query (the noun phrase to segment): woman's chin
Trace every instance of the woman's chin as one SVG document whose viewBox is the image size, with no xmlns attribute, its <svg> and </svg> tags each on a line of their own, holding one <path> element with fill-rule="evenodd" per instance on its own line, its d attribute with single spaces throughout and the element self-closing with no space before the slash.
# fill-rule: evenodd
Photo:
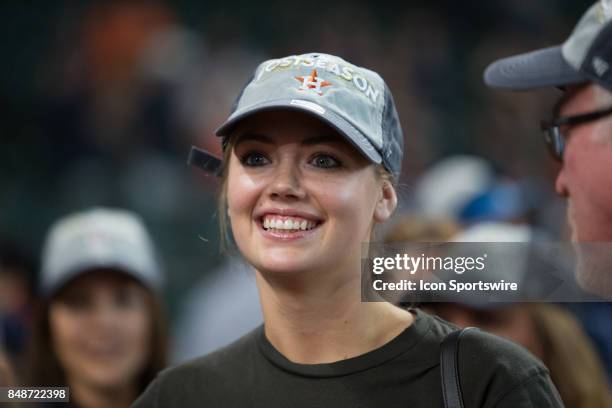
<svg viewBox="0 0 612 408">
<path fill-rule="evenodd" d="M 266 274 L 282 275 L 289 276 L 298 275 L 302 274 L 308 270 L 308 268 L 305 268 L 304 265 L 298 265 L 290 263 L 285 264 L 274 264 L 270 265 L 262 264 L 261 268 L 258 268 L 259 271 Z"/>
<path fill-rule="evenodd" d="M 316 263 L 311 259 L 301 257 L 297 257 L 293 254 L 276 254 L 273 256 L 268 256 L 262 257 L 252 264 L 256 265 L 256 269 L 263 273 L 276 274 L 293 275 L 302 274 L 310 270 L 316 269 L 318 262 Z"/>
<path fill-rule="evenodd" d="M 133 380 L 134 373 L 130 370 L 126 370 L 125 368 L 109 367 L 105 367 L 102 369 L 97 367 L 96 369 L 86 373 L 83 377 L 86 377 L 88 383 L 94 388 L 111 390 L 123 388 Z"/>
</svg>

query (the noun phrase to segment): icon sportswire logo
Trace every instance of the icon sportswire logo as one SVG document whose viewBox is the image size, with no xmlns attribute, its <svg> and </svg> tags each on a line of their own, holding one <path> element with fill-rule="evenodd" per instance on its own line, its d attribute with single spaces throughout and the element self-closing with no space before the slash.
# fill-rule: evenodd
<svg viewBox="0 0 612 408">
<path fill-rule="evenodd" d="M 319 78 L 316 70 L 314 68 L 309 76 L 299 76 L 294 78 L 301 83 L 299 90 L 308 91 L 313 91 L 319 95 L 323 95 L 322 88 L 325 87 L 330 86 L 333 84 L 320 78 Z"/>
</svg>

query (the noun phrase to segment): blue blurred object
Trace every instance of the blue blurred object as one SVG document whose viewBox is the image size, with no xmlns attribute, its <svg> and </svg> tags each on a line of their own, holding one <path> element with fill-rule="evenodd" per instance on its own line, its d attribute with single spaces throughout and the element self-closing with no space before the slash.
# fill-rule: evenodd
<svg viewBox="0 0 612 408">
<path fill-rule="evenodd" d="M 507 220 L 521 216 L 527 210 L 521 189 L 517 183 L 509 183 L 497 184 L 490 187 L 470 200 L 459 213 L 458 217 L 462 222 L 471 223 L 477 221 L 496 221 Z"/>
<path fill-rule="evenodd" d="M 512 181 L 504 179 L 493 183 L 479 193 L 474 195 L 457 213 L 458 220 L 466 224 L 470 224 L 485 221 L 492 221 L 509 222 L 528 216 L 530 212 L 536 210 L 536 204 L 542 201 L 542 197 L 544 193 L 542 188 L 539 184 L 538 180 L 528 180 Z"/>
</svg>

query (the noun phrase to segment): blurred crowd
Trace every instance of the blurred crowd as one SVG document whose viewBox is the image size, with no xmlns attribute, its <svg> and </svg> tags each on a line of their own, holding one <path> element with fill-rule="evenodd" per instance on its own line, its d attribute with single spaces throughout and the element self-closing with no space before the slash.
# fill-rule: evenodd
<svg viewBox="0 0 612 408">
<path fill-rule="evenodd" d="M 482 241 L 529 241 L 534 234 L 556 241 L 569 239 L 563 204 L 551 189 L 557 165 L 547 158 L 536 123 L 549 115 L 555 91 L 513 95 L 491 91 L 482 84 L 482 69 L 493 59 L 560 41 L 591 1 L 487 2 L 379 2 L 367 1 L 309 2 L 297 11 L 286 3 L 212 2 L 119 1 L 51 2 L 34 10 L 14 0 L 0 6 L 3 55 L 9 60 L 1 70 L 0 91 L 5 102 L 0 143 L 0 385 L 68 385 L 84 406 L 127 406 L 161 367 L 217 349 L 262 322 L 253 276 L 235 253 L 220 254 L 215 179 L 184 165 L 191 144 L 220 153 L 214 130 L 225 119 L 237 94 L 258 62 L 268 58 L 311 51 L 331 53 L 377 70 L 386 80 L 395 97 L 406 139 L 404 166 L 399 188 L 400 208 L 395 228 L 384 232 L 387 241 L 447 241 L 486 225 Z M 463 305 L 437 304 L 429 310 L 461 326 L 478 326 L 519 342 L 546 363 L 568 407 L 604 407 L 612 375 L 612 307 L 602 304 L 518 305 L 481 309 Z M 128 254 L 112 246 L 117 235 L 126 239 L 133 234 Z M 74 254 L 71 265 L 57 265 L 58 254 Z M 568 356 L 579 356 L 580 365 L 569 367 Z"/>
</svg>

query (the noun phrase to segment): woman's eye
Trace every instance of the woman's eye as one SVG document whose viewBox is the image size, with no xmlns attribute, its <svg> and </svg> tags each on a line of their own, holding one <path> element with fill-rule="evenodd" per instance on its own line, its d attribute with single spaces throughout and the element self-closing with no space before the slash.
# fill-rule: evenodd
<svg viewBox="0 0 612 408">
<path fill-rule="evenodd" d="M 250 152 L 241 157 L 241 161 L 244 165 L 252 167 L 262 166 L 269 163 L 268 159 L 262 154 L 257 152 Z"/>
<path fill-rule="evenodd" d="M 314 166 L 322 168 L 335 168 L 340 166 L 340 162 L 338 160 L 331 156 L 326 154 L 317 154 L 312 160 L 311 162 Z"/>
<path fill-rule="evenodd" d="M 114 300 L 116 305 L 123 308 L 129 308 L 134 306 L 139 303 L 140 298 L 136 290 L 128 288 L 122 288 L 116 292 L 114 296 Z"/>
<path fill-rule="evenodd" d="M 80 294 L 71 293 L 63 297 L 62 302 L 70 308 L 74 310 L 85 310 L 91 306 L 91 301 L 87 296 Z"/>
<path fill-rule="evenodd" d="M 130 291 L 126 289 L 121 289 L 123 290 L 119 290 L 115 293 L 115 297 L 114 299 L 115 303 L 117 306 L 126 307 L 132 305 L 134 302 L 134 297 Z"/>
</svg>

